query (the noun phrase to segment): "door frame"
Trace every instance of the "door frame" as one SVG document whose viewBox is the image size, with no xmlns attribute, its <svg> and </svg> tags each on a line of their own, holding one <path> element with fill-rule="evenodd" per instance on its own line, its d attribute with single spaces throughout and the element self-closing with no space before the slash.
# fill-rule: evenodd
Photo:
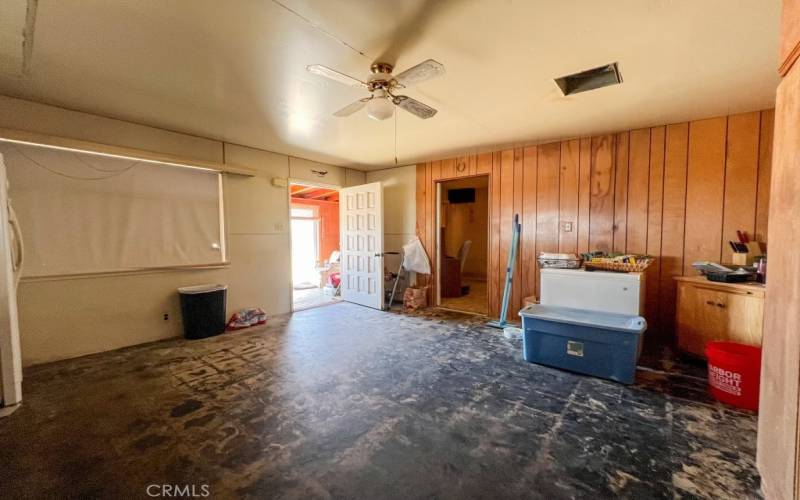
<svg viewBox="0 0 800 500">
<path fill-rule="evenodd" d="M 473 179 L 481 177 L 486 177 L 487 181 L 487 194 L 488 194 L 486 215 L 487 223 L 486 239 L 487 245 L 486 267 L 487 285 L 487 294 L 485 298 L 487 309 L 487 315 L 491 314 L 489 306 L 489 278 L 491 265 L 490 260 L 492 193 L 491 173 L 482 173 L 480 174 L 442 179 L 435 180 L 435 218 L 434 257 L 435 265 L 433 281 L 434 281 L 433 307 L 441 307 L 441 257 L 442 253 L 441 244 L 442 189 L 442 184 L 455 181 L 461 181 L 467 179 Z M 472 314 L 468 311 L 458 311 L 463 313 Z"/>
<path fill-rule="evenodd" d="M 288 178 L 286 189 L 287 217 L 289 227 L 287 228 L 290 277 L 288 285 L 289 291 L 290 312 L 294 314 L 294 293 L 293 282 L 291 276 L 291 271 L 293 264 L 292 255 L 293 245 L 291 233 L 291 209 L 292 205 L 291 186 L 296 185 L 332 189 L 339 191 L 345 186 L 321 182 L 310 181 L 300 178 Z"/>
</svg>

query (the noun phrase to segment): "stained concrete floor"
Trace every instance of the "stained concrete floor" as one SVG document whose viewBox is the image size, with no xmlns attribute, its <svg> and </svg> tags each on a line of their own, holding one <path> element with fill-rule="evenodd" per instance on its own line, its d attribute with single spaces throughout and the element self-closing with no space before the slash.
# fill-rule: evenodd
<svg viewBox="0 0 800 500">
<path fill-rule="evenodd" d="M 197 494 L 205 484 L 212 498 L 648 498 L 747 498 L 760 496 L 754 464 L 756 417 L 710 401 L 697 370 L 664 365 L 666 372 L 642 371 L 631 388 L 523 362 L 518 342 L 506 340 L 499 331 L 483 327 L 479 317 L 437 311 L 408 316 L 342 303 L 271 320 L 266 327 L 199 341 L 171 340 L 35 367 L 26 371 L 24 407 L 0 422 L 0 486 L 3 498 L 147 498 L 147 485 L 195 485 Z"/>
</svg>

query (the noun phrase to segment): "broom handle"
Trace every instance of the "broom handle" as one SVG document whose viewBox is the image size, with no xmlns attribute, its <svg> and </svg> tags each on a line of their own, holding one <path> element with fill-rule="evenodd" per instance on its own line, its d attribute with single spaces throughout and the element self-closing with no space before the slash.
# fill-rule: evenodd
<svg viewBox="0 0 800 500">
<path fill-rule="evenodd" d="M 510 248 L 506 272 L 506 278 L 500 317 L 499 319 L 501 324 L 503 324 L 507 321 L 507 317 L 510 295 L 512 287 L 513 275 L 513 270 L 516 258 L 517 249 L 521 227 L 519 223 L 519 215 L 515 213 L 513 223 L 511 250 Z"/>
</svg>

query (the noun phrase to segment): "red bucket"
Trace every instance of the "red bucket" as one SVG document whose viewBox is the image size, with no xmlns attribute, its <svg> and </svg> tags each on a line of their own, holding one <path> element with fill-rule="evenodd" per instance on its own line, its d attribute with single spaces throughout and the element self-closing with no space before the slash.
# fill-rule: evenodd
<svg viewBox="0 0 800 500">
<path fill-rule="evenodd" d="M 712 396 L 719 401 L 742 408 L 757 411 L 759 402 L 761 355 L 761 349 L 757 347 L 736 343 L 715 341 L 707 343 L 705 352 L 708 360 L 708 375 L 709 389 Z"/>
</svg>

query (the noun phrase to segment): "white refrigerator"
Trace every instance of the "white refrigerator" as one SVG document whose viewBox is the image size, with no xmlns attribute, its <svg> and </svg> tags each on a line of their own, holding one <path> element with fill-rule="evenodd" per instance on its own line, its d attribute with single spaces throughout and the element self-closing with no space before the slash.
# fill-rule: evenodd
<svg viewBox="0 0 800 500">
<path fill-rule="evenodd" d="M 0 380 L 2 384 L 2 392 L 0 396 L 0 416 L 22 402 L 21 388 L 22 374 L 17 304 L 17 286 L 22 263 L 22 237 L 8 195 L 8 182 L 6 168 L 2 154 L 0 154 Z"/>
</svg>

